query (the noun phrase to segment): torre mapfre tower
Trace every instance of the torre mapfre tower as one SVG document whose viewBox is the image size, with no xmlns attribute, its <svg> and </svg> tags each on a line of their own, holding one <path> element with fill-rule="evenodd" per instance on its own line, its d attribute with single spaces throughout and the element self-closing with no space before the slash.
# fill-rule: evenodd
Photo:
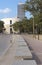
<svg viewBox="0 0 42 65">
<path fill-rule="evenodd" d="M 19 3 L 17 9 L 17 17 L 21 19 L 21 20 L 24 19 L 25 15 L 24 7 L 24 3 Z"/>
</svg>

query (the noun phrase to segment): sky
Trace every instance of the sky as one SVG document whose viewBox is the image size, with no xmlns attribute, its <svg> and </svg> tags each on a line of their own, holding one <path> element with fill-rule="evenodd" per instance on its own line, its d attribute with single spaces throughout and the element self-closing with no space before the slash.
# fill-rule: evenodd
<svg viewBox="0 0 42 65">
<path fill-rule="evenodd" d="M 25 3 L 26 0 L 0 0 L 0 19 L 10 17 L 8 18 L 12 17 L 16 17 L 17 15 L 17 6 L 19 2 L 21 2 Z M 28 11 L 28 15 L 26 12 L 26 15 L 29 19 L 30 17 L 30 13 Z"/>
</svg>

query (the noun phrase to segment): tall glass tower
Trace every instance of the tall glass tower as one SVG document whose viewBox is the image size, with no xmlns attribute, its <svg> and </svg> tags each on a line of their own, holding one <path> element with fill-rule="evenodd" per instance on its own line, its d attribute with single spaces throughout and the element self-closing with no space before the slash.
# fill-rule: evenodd
<svg viewBox="0 0 42 65">
<path fill-rule="evenodd" d="M 24 3 L 19 3 L 17 9 L 18 10 L 17 13 L 17 17 L 21 19 L 21 20 L 24 19 L 25 15 L 24 7 Z"/>
</svg>

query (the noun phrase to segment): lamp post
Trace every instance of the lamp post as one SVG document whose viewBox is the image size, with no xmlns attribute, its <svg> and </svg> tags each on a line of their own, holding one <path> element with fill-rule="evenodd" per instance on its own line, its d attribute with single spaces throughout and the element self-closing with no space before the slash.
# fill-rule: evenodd
<svg viewBox="0 0 42 65">
<path fill-rule="evenodd" d="M 39 24 L 36 24 L 36 29 L 38 37 L 38 41 L 39 39 L 39 35 L 40 31 Z"/>
<path fill-rule="evenodd" d="M 38 25 L 38 41 L 39 39 L 39 35 L 40 31 L 39 24 Z"/>
<path fill-rule="evenodd" d="M 33 38 L 34 36 L 34 15 L 33 17 Z"/>
</svg>

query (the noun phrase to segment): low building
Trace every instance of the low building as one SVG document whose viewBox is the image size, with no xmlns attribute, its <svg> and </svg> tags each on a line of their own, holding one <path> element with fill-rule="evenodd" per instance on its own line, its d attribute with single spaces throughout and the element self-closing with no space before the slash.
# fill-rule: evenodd
<svg viewBox="0 0 42 65">
<path fill-rule="evenodd" d="M 20 21 L 20 19 L 16 17 L 14 18 L 5 18 L 1 19 L 4 23 L 5 30 L 4 33 L 9 34 L 14 32 L 13 27 L 11 25 L 16 22 Z"/>
<path fill-rule="evenodd" d="M 0 20 L 4 21 L 4 26 L 6 30 L 3 32 L 9 34 L 14 32 L 13 27 L 11 25 L 16 22 L 21 21 L 23 18 L 24 20 L 25 14 L 24 7 L 24 3 L 19 3 L 17 9 L 17 17 L 13 18 L 4 18 Z"/>
</svg>

